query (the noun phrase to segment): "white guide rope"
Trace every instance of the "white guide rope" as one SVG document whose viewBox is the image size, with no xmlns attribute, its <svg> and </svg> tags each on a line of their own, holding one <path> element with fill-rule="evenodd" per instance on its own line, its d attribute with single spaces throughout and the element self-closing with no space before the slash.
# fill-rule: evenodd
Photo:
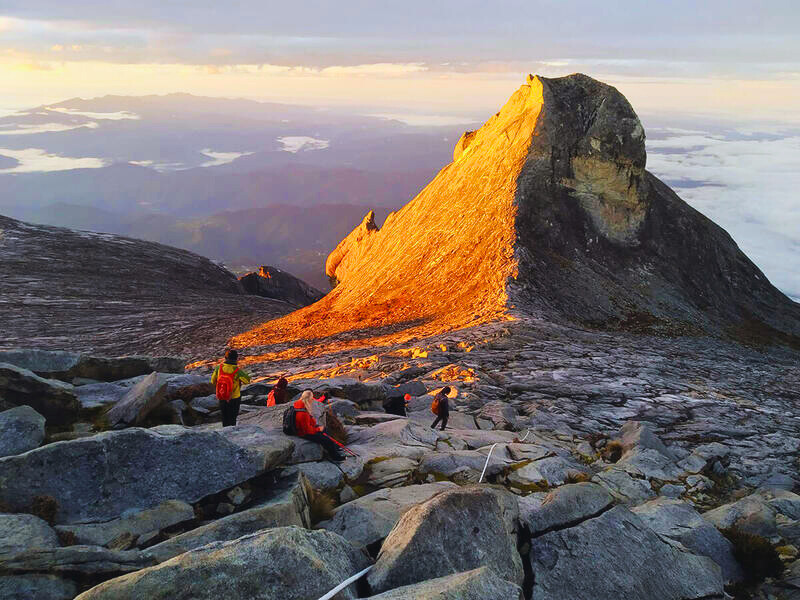
<svg viewBox="0 0 800 600">
<path fill-rule="evenodd" d="M 347 587 L 351 584 L 356 581 L 372 569 L 374 565 L 369 566 L 360 572 L 352 576 L 338 585 L 323 596 L 318 599 L 320 600 L 329 600 L 334 597 L 337 593 Z"/>
<path fill-rule="evenodd" d="M 480 477 L 479 482 L 480 483 L 481 483 L 485 473 L 488 466 L 488 463 L 491 456 L 493 450 L 497 443 L 496 443 L 492 445 L 488 454 L 487 459 Z"/>
</svg>

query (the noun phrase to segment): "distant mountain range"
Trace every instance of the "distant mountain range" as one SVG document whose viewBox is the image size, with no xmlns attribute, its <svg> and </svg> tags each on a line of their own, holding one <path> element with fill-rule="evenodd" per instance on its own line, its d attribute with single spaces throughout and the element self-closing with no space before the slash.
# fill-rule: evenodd
<svg viewBox="0 0 800 600">
<path fill-rule="evenodd" d="M 128 235 L 190 249 L 216 260 L 251 266 L 270 264 L 290 271 L 325 290 L 324 257 L 371 207 L 396 208 L 411 200 L 452 156 L 452 146 L 468 124 L 418 127 L 395 120 L 300 106 L 174 94 L 140 97 L 109 96 L 88 100 L 76 99 L 19 112 L 0 119 L 0 214 L 40 223 Z"/>
</svg>

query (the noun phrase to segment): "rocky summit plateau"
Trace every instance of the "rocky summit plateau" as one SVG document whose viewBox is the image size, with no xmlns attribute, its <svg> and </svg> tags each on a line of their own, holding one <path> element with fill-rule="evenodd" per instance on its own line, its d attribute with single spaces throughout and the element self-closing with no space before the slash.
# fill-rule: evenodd
<svg viewBox="0 0 800 600">
<path fill-rule="evenodd" d="M 689 206 L 646 169 L 645 132 L 630 103 L 615 89 L 581 74 L 555 79 L 531 76 L 484 126 L 461 136 L 451 162 L 414 199 L 379 226 L 370 212 L 321 264 L 335 288 L 317 301 L 314 290 L 265 268 L 241 280 L 202 258 L 153 244 L 2 220 L 0 299 L 4 311 L 0 377 L 0 598 L 60 599 L 281 599 L 652 600 L 800 600 L 800 307 L 776 289 L 722 229 Z M 335 465 L 316 443 L 282 433 L 284 406 L 266 407 L 265 397 L 279 375 L 288 377 L 290 401 L 306 390 L 328 393 L 326 425 L 354 453 Z M 238 425 L 224 428 L 209 377 L 227 341 L 254 380 L 243 388 Z M 445 429 L 432 429 L 431 400 L 449 386 L 449 418 Z M 406 415 L 386 413 L 385 406 L 409 394 Z M 275 285 L 289 291 L 281 301 L 242 293 L 270 296 Z"/>
</svg>

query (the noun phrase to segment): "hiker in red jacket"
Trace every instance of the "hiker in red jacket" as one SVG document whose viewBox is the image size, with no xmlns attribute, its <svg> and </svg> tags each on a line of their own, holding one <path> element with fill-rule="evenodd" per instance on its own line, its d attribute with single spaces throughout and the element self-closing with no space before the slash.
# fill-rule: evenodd
<svg viewBox="0 0 800 600">
<path fill-rule="evenodd" d="M 273 406 L 288 403 L 287 393 L 288 381 L 285 377 L 281 377 L 269 392 L 267 398 L 267 406 Z"/>
<path fill-rule="evenodd" d="M 297 435 L 306 439 L 317 443 L 323 446 L 327 451 L 333 461 L 338 462 L 342 462 L 346 458 L 335 441 L 325 433 L 323 427 L 319 426 L 314 416 L 319 410 L 319 403 L 314 397 L 313 392 L 307 389 L 293 405 L 296 412 L 295 423 Z"/>
<path fill-rule="evenodd" d="M 445 430 L 449 417 L 449 404 L 448 395 L 451 391 L 451 387 L 445 387 L 438 392 L 434 398 L 432 405 L 432 410 L 437 416 L 431 426 L 432 429 L 435 429 L 437 424 L 441 421 L 441 430 Z"/>
</svg>

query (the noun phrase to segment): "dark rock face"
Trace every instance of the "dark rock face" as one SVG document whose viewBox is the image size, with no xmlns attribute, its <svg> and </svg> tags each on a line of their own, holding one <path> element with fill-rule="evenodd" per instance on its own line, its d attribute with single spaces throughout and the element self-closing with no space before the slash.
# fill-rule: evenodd
<svg viewBox="0 0 800 600">
<path fill-rule="evenodd" d="M 77 418 L 80 405 L 75 395 L 71 385 L 55 380 L 41 378 L 30 371 L 5 363 L 0 363 L 0 411 L 22 405 L 27 405 L 31 407 L 44 417 L 49 425 L 60 425 L 73 422 Z"/>
<path fill-rule="evenodd" d="M 11 350 L 0 350 L 0 362 L 6 362 L 31 371 L 42 377 L 57 379 L 70 382 L 76 377 L 104 381 L 115 381 L 148 374 L 154 371 L 170 373 L 181 373 L 184 369 L 185 361 L 179 357 L 162 357 L 134 356 L 112 357 L 94 356 L 80 353 L 61 351 L 49 351 L 37 349 L 15 349 Z"/>
<path fill-rule="evenodd" d="M 734 334 L 753 327 L 767 335 L 772 329 L 800 345 L 800 306 L 778 291 L 741 251 L 725 231 L 682 201 L 669 187 L 645 170 L 645 131 L 627 100 L 616 89 L 581 74 L 557 79 L 530 78 L 531 94 L 540 89 L 543 102 L 528 156 L 517 180 L 516 256 L 519 262 L 519 275 L 509 289 L 512 302 L 546 315 L 598 326 Z"/>
<path fill-rule="evenodd" d="M 247 293 L 276 300 L 282 300 L 295 306 L 301 307 L 312 304 L 322 298 L 325 294 L 301 280 L 286 272 L 271 266 L 262 266 L 258 272 L 250 272 L 238 279 Z"/>
<path fill-rule="evenodd" d="M 290 312 L 288 305 L 244 294 L 234 275 L 201 256 L 163 245 L 111 235 L 29 224 L 0 216 L 0 311 L 4 315 L 0 327 L 0 348 L 35 347 L 113 355 L 134 354 L 202 356 L 221 352 L 230 336 L 263 320 Z"/>
</svg>

